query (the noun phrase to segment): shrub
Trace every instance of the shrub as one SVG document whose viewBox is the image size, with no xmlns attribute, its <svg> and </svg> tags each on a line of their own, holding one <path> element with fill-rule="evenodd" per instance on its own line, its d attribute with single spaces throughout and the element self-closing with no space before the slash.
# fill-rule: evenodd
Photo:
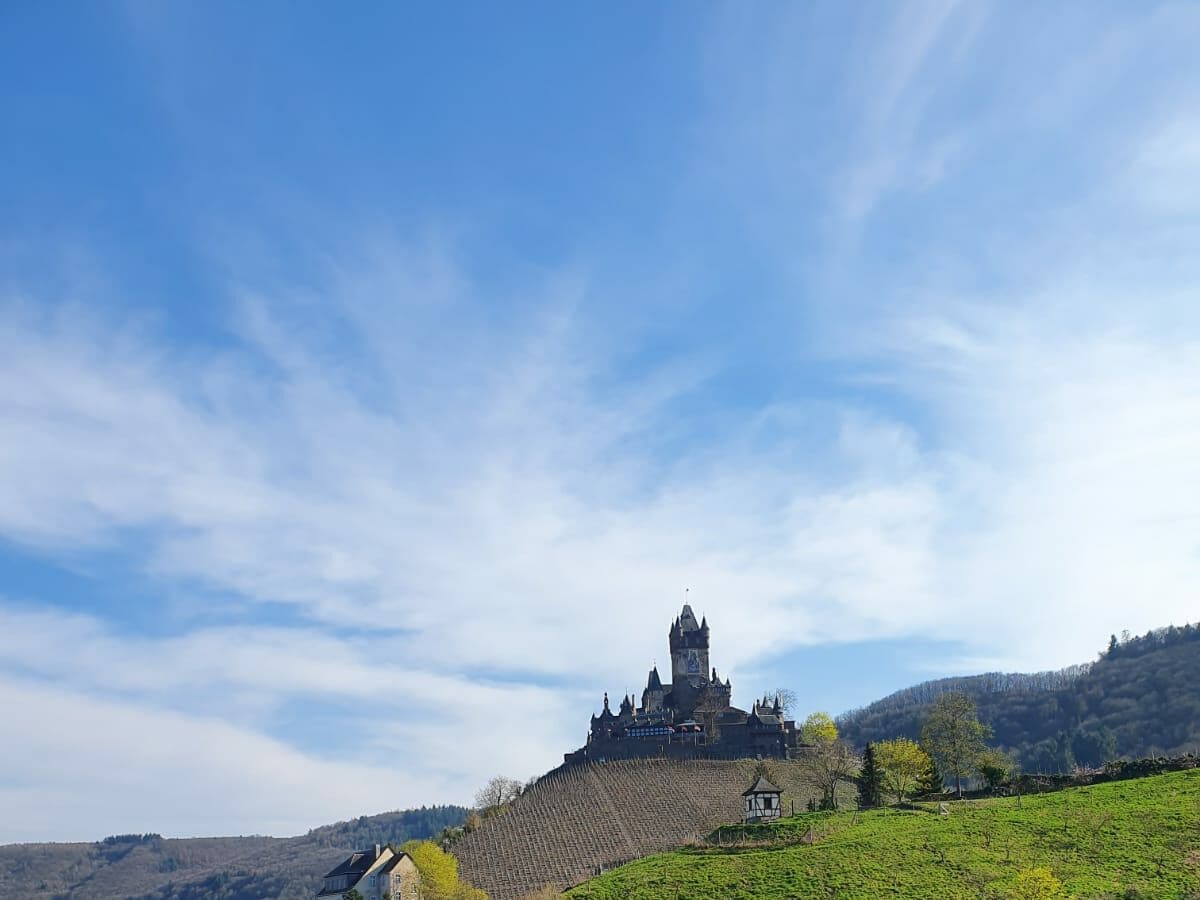
<svg viewBox="0 0 1200 900">
<path fill-rule="evenodd" d="M 1062 884 L 1047 867 L 1037 867 L 1023 871 L 1016 877 L 1014 886 L 1008 895 L 1013 900 L 1062 900 L 1066 895 Z"/>
</svg>

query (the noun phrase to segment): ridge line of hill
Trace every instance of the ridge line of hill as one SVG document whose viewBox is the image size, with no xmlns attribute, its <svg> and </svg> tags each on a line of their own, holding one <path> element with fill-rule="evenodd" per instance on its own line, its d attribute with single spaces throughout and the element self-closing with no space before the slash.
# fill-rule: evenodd
<svg viewBox="0 0 1200 900">
<path fill-rule="evenodd" d="M 932 680 L 900 690 L 863 707 L 843 713 L 836 721 L 841 735 L 859 747 L 868 742 L 899 737 L 918 738 L 925 709 L 936 696 L 950 690 L 960 691 L 974 698 L 981 721 L 993 728 L 993 743 L 1014 756 L 1020 768 L 1032 772 L 1069 771 L 1077 765 L 1097 766 L 1116 758 L 1174 756 L 1200 749 L 1200 697 L 1192 687 L 1200 681 L 1200 624 L 1154 629 L 1145 635 L 1119 640 L 1114 636 L 1095 662 L 1034 674 L 997 673 Z"/>
</svg>

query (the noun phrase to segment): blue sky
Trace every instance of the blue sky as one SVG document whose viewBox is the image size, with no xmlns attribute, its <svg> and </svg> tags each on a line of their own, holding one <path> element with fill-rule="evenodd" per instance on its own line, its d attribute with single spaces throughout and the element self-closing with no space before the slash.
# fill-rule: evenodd
<svg viewBox="0 0 1200 900">
<path fill-rule="evenodd" d="M 1200 571 L 1200 62 L 1200 10 L 1194 4 L 928 4 L 407 5 L 179 4 L 4 5 L 0 22 L 0 712 L 21 734 L 0 744 L 0 841 L 95 838 L 117 832 L 293 834 L 328 821 L 426 802 L 464 802 L 489 774 L 537 775 L 579 744 L 602 691 L 640 690 L 685 592 L 713 626 L 713 659 L 743 706 L 764 689 L 792 687 L 801 709 L 839 712 L 926 677 L 994 669 L 1048 669 L 1091 659 L 1113 633 L 1194 620 Z"/>
</svg>

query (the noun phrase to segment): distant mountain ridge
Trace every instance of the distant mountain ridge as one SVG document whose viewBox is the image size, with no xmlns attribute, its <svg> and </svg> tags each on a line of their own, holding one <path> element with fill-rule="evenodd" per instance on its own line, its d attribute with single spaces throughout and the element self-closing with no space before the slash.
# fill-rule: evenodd
<svg viewBox="0 0 1200 900">
<path fill-rule="evenodd" d="M 1132 758 L 1200 752 L 1200 624 L 1154 630 L 1140 637 L 1113 639 L 1096 662 L 1035 674 L 993 673 L 923 682 L 838 717 L 840 733 L 855 744 L 903 735 L 917 737 L 926 706 L 941 693 L 957 689 L 975 697 L 981 718 L 994 728 L 994 743 L 1012 751 L 1027 772 L 1055 772 L 1120 756 Z M 321 827 L 295 838 L 246 837 L 165 839 L 155 834 L 114 836 L 94 843 L 0 845 L 0 900 L 312 900 L 321 875 L 354 849 L 430 836 L 463 821 L 469 810 L 454 805 L 388 812 Z M 455 846 L 467 872 L 504 897 L 517 886 L 535 888 L 547 882 L 571 883 L 593 865 L 614 862 L 624 849 L 591 846 L 592 828 L 560 828 L 558 834 L 526 833 L 526 847 L 510 832 L 539 819 L 521 816 L 523 810 L 590 815 L 617 796 L 653 798 L 658 791 L 648 790 L 648 772 L 662 762 L 644 761 L 647 765 L 626 770 L 612 763 L 574 773 L 594 789 L 595 799 L 578 785 L 566 791 L 552 777 L 519 804 Z M 510 852 L 513 847 L 540 848 L 511 884 L 494 883 L 498 869 L 490 844 Z M 727 762 L 737 772 L 709 789 L 722 797 L 720 819 L 737 818 L 736 803 L 722 793 L 746 780 L 755 764 Z M 711 825 L 708 812 L 692 810 L 696 798 L 672 796 L 671 808 L 689 811 L 692 831 Z M 549 870 L 568 863 L 583 865 L 584 872 Z M 579 810 L 566 801 L 578 794 L 582 797 Z M 625 843 L 641 845 L 625 827 Z M 798 781 L 792 792 L 798 799 L 806 796 Z M 542 845 L 565 839 L 570 847 Z M 682 841 L 673 833 L 659 838 Z M 653 811 L 656 829 L 662 815 Z M 651 801 L 646 810 L 662 809 Z"/>
<path fill-rule="evenodd" d="M 1099 765 L 1111 758 L 1174 755 L 1200 750 L 1200 696 L 1195 687 L 1200 681 L 1200 624 L 1156 629 L 1138 637 L 1113 638 L 1098 660 L 1057 671 L 1032 674 L 993 673 L 925 682 L 894 693 L 863 708 L 846 713 L 837 720 L 842 735 L 857 745 L 898 736 L 918 737 L 925 710 L 935 697 L 950 690 L 966 693 L 976 700 L 981 720 L 993 727 L 993 742 L 1012 752 L 1026 772 L 1064 772 L 1078 765 Z"/>
<path fill-rule="evenodd" d="M 320 886 L 320 876 L 356 848 L 434 836 L 445 827 L 459 824 L 469 811 L 459 806 L 436 806 L 367 816 L 313 829 L 305 835 L 292 838 L 244 837 L 165 839 L 156 834 L 115 836 L 93 843 L 20 844 L 0 846 L 0 900 L 206 900 L 312 900 Z"/>
</svg>

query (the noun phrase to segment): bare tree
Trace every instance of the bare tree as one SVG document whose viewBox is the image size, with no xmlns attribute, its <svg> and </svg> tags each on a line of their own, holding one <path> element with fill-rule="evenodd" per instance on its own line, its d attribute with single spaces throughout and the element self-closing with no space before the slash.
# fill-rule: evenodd
<svg viewBox="0 0 1200 900">
<path fill-rule="evenodd" d="M 774 696 L 778 697 L 784 715 L 786 716 L 795 712 L 799 698 L 794 690 L 787 688 L 777 688 L 774 692 Z"/>
<path fill-rule="evenodd" d="M 706 741 L 710 743 L 719 740 L 720 736 L 719 716 L 726 709 L 726 705 L 709 694 L 705 694 L 696 705 L 693 711 L 693 716 L 704 726 Z"/>
<path fill-rule="evenodd" d="M 810 773 L 822 792 L 822 807 L 829 809 L 838 809 L 837 791 L 839 784 L 857 772 L 858 761 L 850 746 L 839 738 L 835 724 L 829 714 L 818 712 L 808 716 L 802 728 L 803 740 L 810 748 L 806 756 Z"/>
<path fill-rule="evenodd" d="M 521 795 L 523 788 L 522 783 L 518 780 L 499 775 L 493 777 L 481 788 L 475 793 L 475 804 L 477 809 L 484 811 L 497 808 L 511 801 Z"/>
<path fill-rule="evenodd" d="M 837 789 L 840 783 L 847 780 L 858 771 L 858 760 L 850 746 L 844 741 L 836 739 L 816 745 L 806 758 L 809 762 L 809 771 L 822 792 L 822 807 L 829 809 L 838 809 Z"/>
</svg>

